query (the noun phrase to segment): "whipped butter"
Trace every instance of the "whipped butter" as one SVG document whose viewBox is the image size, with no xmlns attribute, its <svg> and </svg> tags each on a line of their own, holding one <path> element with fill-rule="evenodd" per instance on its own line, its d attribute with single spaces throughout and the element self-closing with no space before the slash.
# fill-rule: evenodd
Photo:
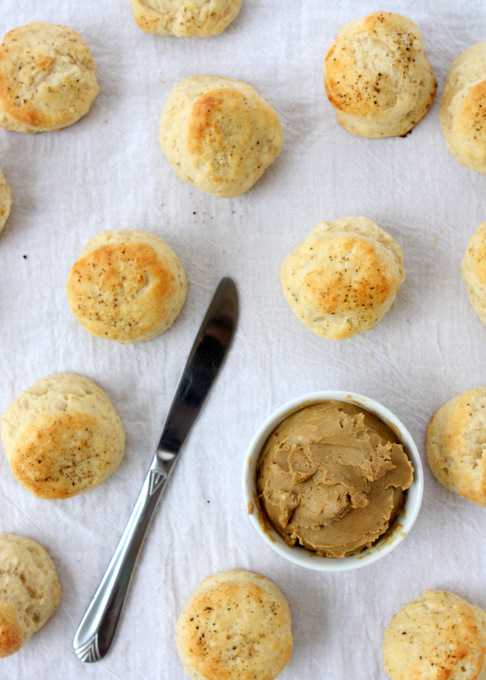
<svg viewBox="0 0 486 680">
<path fill-rule="evenodd" d="M 307 406 L 291 414 L 278 425 L 266 441 L 258 460 L 256 471 L 256 485 L 258 502 L 264 522 L 268 521 L 290 546 L 300 545 L 320 556 L 340 558 L 355 554 L 372 545 L 387 532 L 399 514 L 405 499 L 405 493 L 413 481 L 413 467 L 396 434 L 382 420 L 358 406 L 340 401 L 327 401 Z"/>
</svg>

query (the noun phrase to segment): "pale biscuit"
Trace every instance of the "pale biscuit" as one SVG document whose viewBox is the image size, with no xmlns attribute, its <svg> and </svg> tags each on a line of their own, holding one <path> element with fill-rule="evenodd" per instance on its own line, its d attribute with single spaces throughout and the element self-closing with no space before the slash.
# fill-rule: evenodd
<svg viewBox="0 0 486 680">
<path fill-rule="evenodd" d="M 173 35 L 177 37 L 201 37 L 217 35 L 224 31 L 227 27 L 237 16 L 241 7 L 241 0 L 130 0 L 135 20 L 139 27 L 146 32 L 161 35 Z"/>
<path fill-rule="evenodd" d="M 118 468 L 124 453 L 125 435 L 123 426 L 110 399 L 101 388 L 88 378 L 73 374 L 65 373 L 52 375 L 37 381 L 29 388 L 21 392 L 7 407 L 2 416 L 1 433 L 5 453 L 14 476 L 29 491 L 36 496 L 46 499 L 65 499 L 90 490 L 102 482 Z"/>
<path fill-rule="evenodd" d="M 386 232 L 369 219 L 362 217 L 348 217 L 332 222 L 320 222 L 308 236 L 284 260 L 280 273 L 283 292 L 293 312 L 302 323 L 316 334 L 334 340 L 342 340 L 370 330 L 390 308 L 405 277 L 402 252 L 396 241 Z"/>
<path fill-rule="evenodd" d="M 61 586 L 56 569 L 45 548 L 33 539 L 12 534 L 1 534 L 0 539 L 0 657 L 5 657 L 17 652 L 28 639 L 47 622 L 57 609 L 61 599 Z"/>
<path fill-rule="evenodd" d="M 61 129 L 74 123 L 88 112 L 99 90 L 97 82 L 96 66 L 90 49 L 77 32 L 70 28 L 54 24 L 37 22 L 13 29 L 6 34 L 0 47 L 0 124 L 4 129 L 25 133 L 31 133 Z"/>
<path fill-rule="evenodd" d="M 187 279 L 181 263 L 174 251 L 159 236 L 140 230 L 102 231 L 86 243 L 78 259 L 72 267 L 67 280 L 67 299 L 73 315 L 87 331 L 100 338 L 116 341 L 123 344 L 144 341 L 155 337 L 169 328 L 181 311 L 187 296 Z"/>
<path fill-rule="evenodd" d="M 0 169 L 0 232 L 2 231 L 10 214 L 12 202 L 12 197 L 10 188 L 8 184 L 2 171 Z"/>
<path fill-rule="evenodd" d="M 422 38 L 418 28 L 413 21 L 399 14 L 379 11 L 349 23 L 342 27 L 329 49 L 325 58 L 325 89 L 330 102 L 335 107 L 338 122 L 347 130 L 358 136 L 373 138 L 405 135 L 425 114 L 431 105 L 435 95 L 436 85 L 432 69 L 425 55 Z"/>
<path fill-rule="evenodd" d="M 200 584 L 191 595 L 177 621 L 176 632 L 177 648 L 186 673 L 191 680 L 226 680 L 230 678 L 246 678 L 254 680 L 273 680 L 287 664 L 292 652 L 291 612 L 285 597 L 274 583 L 267 578 L 249 571 L 231 570 L 212 575 Z"/>
<path fill-rule="evenodd" d="M 439 113 L 439 119 L 441 127 L 448 149 L 461 164 L 482 174 L 486 174 L 486 41 L 472 46 L 456 58 L 449 70 L 440 102 Z"/>
<path fill-rule="evenodd" d="M 209 75 L 196 75 L 184 79 L 171 92 L 165 104 L 160 121 L 160 140 L 162 148 L 179 178 L 215 196 L 226 198 L 238 196 L 253 186 L 280 152 L 283 135 L 279 117 L 269 103 L 265 101 L 251 85 L 234 79 Z"/>
<path fill-rule="evenodd" d="M 483 222 L 470 239 L 462 261 L 462 277 L 466 285 L 467 292 L 472 305 L 482 323 L 486 326 L 486 222 Z"/>
<path fill-rule="evenodd" d="M 392 680 L 482 680 L 486 680 L 485 656 L 486 652 L 486 631 L 483 624 L 485 611 L 479 616 L 479 607 L 471 605 L 458 596 L 446 591 L 425 591 L 422 595 L 404 606 L 393 618 L 384 634 L 383 653 L 383 666 L 385 671 Z"/>
<path fill-rule="evenodd" d="M 430 469 L 439 482 L 448 489 L 482 506 L 486 506 L 486 387 L 477 387 L 452 398 L 439 408 L 429 422 L 426 435 L 426 456 Z"/>
</svg>

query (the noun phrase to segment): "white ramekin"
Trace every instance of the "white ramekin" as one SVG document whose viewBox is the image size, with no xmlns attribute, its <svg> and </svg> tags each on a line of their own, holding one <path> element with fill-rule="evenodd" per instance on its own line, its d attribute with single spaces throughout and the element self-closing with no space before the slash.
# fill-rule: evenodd
<svg viewBox="0 0 486 680">
<path fill-rule="evenodd" d="M 261 538 L 277 553 L 294 564 L 319 571 L 330 572 L 353 570 L 373 563 L 387 555 L 398 546 L 410 531 L 418 515 L 422 501 L 424 481 L 420 455 L 410 434 L 401 421 L 383 405 L 367 397 L 358 394 L 340 391 L 321 391 L 300 396 L 284 404 L 269 416 L 261 425 L 250 443 L 245 460 L 243 480 L 243 493 L 250 521 Z M 307 406 L 327 400 L 334 400 L 352 403 L 369 411 L 386 423 L 397 435 L 412 463 L 414 470 L 414 479 L 406 494 L 405 503 L 396 521 L 386 534 L 370 548 L 366 548 L 358 554 L 342 558 L 319 557 L 315 553 L 300 546 L 289 547 L 280 535 L 269 526 L 269 522 L 262 522 L 255 486 L 255 475 L 257 460 L 266 441 L 277 425 L 293 412 Z"/>
</svg>

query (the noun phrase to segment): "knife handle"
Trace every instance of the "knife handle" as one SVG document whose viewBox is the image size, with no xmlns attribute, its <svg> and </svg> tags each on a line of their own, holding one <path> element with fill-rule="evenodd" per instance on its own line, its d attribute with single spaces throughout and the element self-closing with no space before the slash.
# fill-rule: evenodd
<svg viewBox="0 0 486 680">
<path fill-rule="evenodd" d="M 167 484 L 175 457 L 172 453 L 158 451 L 155 455 L 122 536 L 104 575 L 78 627 L 73 642 L 74 649 L 79 659 L 84 662 L 95 662 L 101 660 L 110 648 L 144 540 L 158 502 Z"/>
</svg>

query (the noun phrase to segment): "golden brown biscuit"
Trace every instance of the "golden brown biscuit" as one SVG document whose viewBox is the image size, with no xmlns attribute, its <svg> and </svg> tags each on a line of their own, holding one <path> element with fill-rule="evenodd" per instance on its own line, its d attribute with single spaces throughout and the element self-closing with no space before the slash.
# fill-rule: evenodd
<svg viewBox="0 0 486 680">
<path fill-rule="evenodd" d="M 325 58 L 325 89 L 330 102 L 335 108 L 338 121 L 344 128 L 356 135 L 373 138 L 405 135 L 425 114 L 431 105 L 435 94 L 436 84 L 432 69 L 425 55 L 422 38 L 417 26 L 410 19 L 395 13 L 378 11 L 344 25 L 331 45 Z"/>
<path fill-rule="evenodd" d="M 57 609 L 61 599 L 61 587 L 55 567 L 46 550 L 37 542 L 30 538 L 9 534 L 1 534 L 0 539 L 0 657 L 5 657 L 17 652 L 28 639 L 47 622 Z"/>
<path fill-rule="evenodd" d="M 330 339 L 342 340 L 370 330 L 390 308 L 405 277 L 402 252 L 399 246 L 391 236 L 369 219 L 362 217 L 350 217 L 331 222 L 319 222 L 312 232 L 284 260 L 280 273 L 283 292 L 293 312 L 302 323 L 317 334 Z"/>
<path fill-rule="evenodd" d="M 439 113 L 440 124 L 449 150 L 461 164 L 482 174 L 486 174 L 486 41 L 472 46 L 460 55 L 453 63 L 448 73 L 440 102 Z"/>
<path fill-rule="evenodd" d="M 6 34 L 0 47 L 0 125 L 6 129 L 24 133 L 31 133 L 61 129 L 74 123 L 87 113 L 99 91 L 95 63 L 90 49 L 77 32 L 66 26 L 37 22 L 13 29 Z"/>
<path fill-rule="evenodd" d="M 462 277 L 465 282 L 470 301 L 473 307 L 483 324 L 486 325 L 486 222 L 483 222 L 470 239 L 462 261 Z"/>
<path fill-rule="evenodd" d="M 177 621 L 176 632 L 177 648 L 186 673 L 191 680 L 225 680 L 232 679 L 273 680 L 287 664 L 292 652 L 291 613 L 286 599 L 274 583 L 267 578 L 249 571 L 229 570 L 211 576 L 201 583 L 191 595 Z"/>
<path fill-rule="evenodd" d="M 485 507 L 486 504 L 486 387 L 479 387 L 468 390 L 446 402 L 431 418 L 426 432 L 426 456 L 430 469 L 439 482 L 448 489 Z"/>
<path fill-rule="evenodd" d="M 8 218 L 10 214 L 11 207 L 12 201 L 11 191 L 9 186 L 2 171 L 0 169 L 0 232 L 2 231 Z"/>
<path fill-rule="evenodd" d="M 159 236 L 139 230 L 102 231 L 87 243 L 70 272 L 67 282 L 67 300 L 74 316 L 86 330 L 98 337 L 124 343 L 140 342 L 154 338 L 169 328 L 179 314 L 186 300 L 187 282 L 185 273 L 177 255 Z"/>
<path fill-rule="evenodd" d="M 146 32 L 161 35 L 173 35 L 179 37 L 194 36 L 211 36 L 219 34 L 237 17 L 241 7 L 241 0 L 130 0 L 135 20 L 139 27 Z"/>
<path fill-rule="evenodd" d="M 34 495 L 46 499 L 64 499 L 90 490 L 102 482 L 118 467 L 124 454 L 125 434 L 123 426 L 112 403 L 104 391 L 88 378 L 73 374 L 66 373 L 52 375 L 37 381 L 29 388 L 21 392 L 8 406 L 2 416 L 1 434 L 6 455 L 13 473 L 17 480 Z"/>
<path fill-rule="evenodd" d="M 184 79 L 172 91 L 165 104 L 160 121 L 160 141 L 164 152 L 179 178 L 196 186 L 206 192 L 222 198 L 236 197 L 253 186 L 280 152 L 283 134 L 278 115 L 251 85 L 229 78 L 207 75 L 196 75 Z"/>
<path fill-rule="evenodd" d="M 458 596 L 446 591 L 425 591 L 422 595 L 404 606 L 393 618 L 384 634 L 383 655 L 384 670 L 392 680 L 474 680 L 485 680 L 486 676 L 485 658 L 486 650 L 486 632 L 477 606 L 472 606 Z"/>
</svg>

